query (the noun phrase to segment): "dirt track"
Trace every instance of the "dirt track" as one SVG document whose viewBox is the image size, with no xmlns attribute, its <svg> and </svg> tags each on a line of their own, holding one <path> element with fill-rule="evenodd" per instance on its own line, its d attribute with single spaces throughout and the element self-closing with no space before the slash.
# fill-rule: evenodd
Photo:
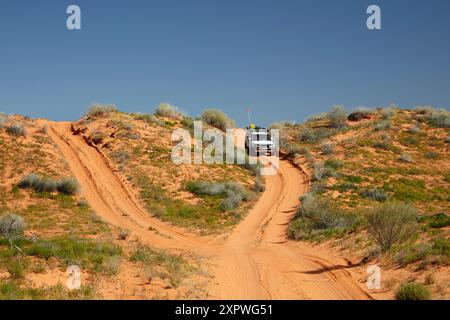
<svg viewBox="0 0 450 320">
<path fill-rule="evenodd" d="M 308 180 L 301 170 L 286 161 L 280 161 L 279 174 L 266 177 L 266 190 L 246 218 L 230 235 L 226 240 L 201 237 L 164 223 L 152 217 L 142 209 L 126 180 L 115 172 L 109 161 L 97 148 L 90 146 L 80 137 L 72 134 L 70 123 L 49 123 L 50 135 L 61 151 L 75 176 L 81 184 L 83 195 L 93 208 L 105 221 L 130 231 L 152 246 L 164 249 L 177 249 L 189 251 L 209 257 L 214 265 L 214 278 L 208 290 L 212 299 L 366 299 L 371 297 L 362 290 L 343 265 L 343 261 L 334 259 L 327 252 L 320 252 L 309 245 L 288 241 L 285 236 L 287 225 L 298 204 L 300 195 L 306 192 Z"/>
</svg>

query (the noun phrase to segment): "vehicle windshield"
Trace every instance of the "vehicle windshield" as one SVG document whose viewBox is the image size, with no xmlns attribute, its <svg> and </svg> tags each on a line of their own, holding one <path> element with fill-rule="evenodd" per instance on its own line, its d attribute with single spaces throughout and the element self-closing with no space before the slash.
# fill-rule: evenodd
<svg viewBox="0 0 450 320">
<path fill-rule="evenodd" d="M 258 133 L 253 133 L 252 136 L 252 140 L 255 141 L 271 141 L 271 135 L 268 133 L 264 132 L 260 132 Z"/>
</svg>

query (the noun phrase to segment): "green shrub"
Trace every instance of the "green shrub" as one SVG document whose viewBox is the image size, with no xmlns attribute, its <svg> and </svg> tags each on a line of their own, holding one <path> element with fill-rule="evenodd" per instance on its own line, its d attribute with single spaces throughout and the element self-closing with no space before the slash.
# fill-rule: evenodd
<svg viewBox="0 0 450 320">
<path fill-rule="evenodd" d="M 444 109 L 439 109 L 427 115 L 427 118 L 430 124 L 441 128 L 450 128 L 450 112 Z"/>
<path fill-rule="evenodd" d="M 92 117 L 105 117 L 110 115 L 110 114 L 118 111 L 117 107 L 114 105 L 92 104 L 94 105 L 91 105 L 86 113 L 87 116 Z"/>
<path fill-rule="evenodd" d="M 390 107 L 382 109 L 381 112 L 381 118 L 385 120 L 391 119 L 393 115 L 394 115 L 396 111 L 396 107 L 394 106 L 390 106 Z"/>
<path fill-rule="evenodd" d="M 443 228 L 449 226 L 450 226 L 450 217 L 447 215 L 443 213 L 439 213 L 432 216 L 427 219 L 428 221 L 428 226 L 432 228 Z"/>
<path fill-rule="evenodd" d="M 123 150 L 119 150 L 115 151 L 110 154 L 111 158 L 118 162 L 122 164 L 128 162 L 126 161 L 130 160 L 130 156 L 128 152 Z"/>
<path fill-rule="evenodd" d="M 424 259 L 431 254 L 431 248 L 429 245 L 420 243 L 422 244 L 407 245 L 400 248 L 397 251 L 394 258 L 397 263 L 402 266 L 406 266 L 407 265 Z"/>
<path fill-rule="evenodd" d="M 383 252 L 388 251 L 393 245 L 402 243 L 406 241 L 416 234 L 417 228 L 417 220 L 416 222 L 417 211 L 413 206 L 399 202 L 385 202 L 372 208 L 367 216 L 368 227 L 368 231 L 378 244 Z"/>
<path fill-rule="evenodd" d="M 223 111 L 216 109 L 207 109 L 203 111 L 202 116 L 202 120 L 206 122 L 208 124 L 223 131 L 226 131 L 226 129 L 233 128 L 235 127 L 235 123 L 234 120 L 230 119 Z"/>
<path fill-rule="evenodd" d="M 320 146 L 321 150 L 324 155 L 330 155 L 334 153 L 334 145 L 330 143 L 325 143 Z"/>
<path fill-rule="evenodd" d="M 425 158 L 430 159 L 431 159 L 435 160 L 439 158 L 439 153 L 434 152 L 430 151 L 429 151 L 425 153 Z"/>
<path fill-rule="evenodd" d="M 222 183 L 205 181 L 199 180 L 201 181 L 189 181 L 187 184 L 187 190 L 193 193 L 198 195 L 215 196 L 219 196 L 224 198 L 220 205 L 220 209 L 224 211 L 228 211 L 234 209 L 236 209 L 243 200 L 246 201 L 252 199 L 251 193 L 239 184 L 231 182 L 226 182 Z"/>
<path fill-rule="evenodd" d="M 264 180 L 259 177 L 255 180 L 255 183 L 252 189 L 256 192 L 264 192 L 266 188 Z"/>
<path fill-rule="evenodd" d="M 345 107 L 338 105 L 334 106 L 333 106 L 331 110 L 327 113 L 327 116 L 326 116 L 330 123 L 331 127 L 338 128 L 342 128 L 346 126 L 346 122 L 348 113 L 347 112 L 345 108 Z"/>
<path fill-rule="evenodd" d="M 166 253 L 153 250 L 145 246 L 138 246 L 132 254 L 130 258 L 131 262 L 140 262 L 145 264 L 146 268 L 146 274 L 150 279 L 156 276 L 162 279 L 167 279 L 172 286 L 176 288 L 181 284 L 183 279 L 188 275 L 192 268 L 179 256 L 171 255 Z"/>
<path fill-rule="evenodd" d="M 450 258 L 450 239 L 442 237 L 438 237 L 433 240 L 432 248 L 434 253 L 440 255 L 446 256 L 446 257 Z"/>
<path fill-rule="evenodd" d="M 36 192 L 46 192 L 50 193 L 58 191 L 62 194 L 73 195 L 78 192 L 79 188 L 78 182 L 72 178 L 67 178 L 59 180 L 56 180 L 49 178 L 33 173 L 32 173 L 22 178 L 18 184 L 18 188 L 28 189 L 32 189 Z"/>
<path fill-rule="evenodd" d="M 299 144 L 288 144 L 286 147 L 286 153 L 288 157 L 293 158 L 297 155 L 303 155 L 307 156 L 310 155 L 310 151 L 308 147 L 297 145 Z"/>
<path fill-rule="evenodd" d="M 418 106 L 414 109 L 416 113 L 424 115 L 431 114 L 435 112 L 437 110 L 434 107 L 430 106 Z"/>
<path fill-rule="evenodd" d="M 99 132 L 96 132 L 92 134 L 90 138 L 92 142 L 96 145 L 102 143 L 105 138 L 105 135 L 103 133 Z"/>
<path fill-rule="evenodd" d="M 159 116 L 160 116 L 173 119 L 182 119 L 184 115 L 178 108 L 167 103 L 162 103 L 156 108 L 154 113 Z"/>
<path fill-rule="evenodd" d="M 12 213 L 4 213 L 0 218 L 0 237 L 8 240 L 11 242 L 21 237 L 25 228 L 25 224 L 24 219 L 20 216 L 16 214 Z"/>
<path fill-rule="evenodd" d="M 6 132 L 11 135 L 16 136 L 26 136 L 26 131 L 24 127 L 20 125 L 12 125 L 6 127 Z"/>
<path fill-rule="evenodd" d="M 315 181 L 320 181 L 324 178 L 325 172 L 325 168 L 323 164 L 324 163 L 315 163 L 313 169 L 313 177 Z"/>
<path fill-rule="evenodd" d="M 385 120 L 376 124 L 374 130 L 377 131 L 383 131 L 392 129 L 392 124 L 390 120 Z"/>
<path fill-rule="evenodd" d="M 12 279 L 21 279 L 25 276 L 26 270 L 28 266 L 28 261 L 24 258 L 20 256 L 16 256 L 14 257 L 10 257 L 6 263 L 4 263 L 7 271 L 8 271 L 11 276 Z"/>
<path fill-rule="evenodd" d="M 138 114 L 134 114 L 134 116 L 135 120 L 139 120 L 147 122 L 148 124 L 161 126 L 165 126 L 165 122 L 154 115 L 143 113 L 136 113 Z"/>
<path fill-rule="evenodd" d="M 67 266 L 74 264 L 78 264 L 83 268 L 95 272 L 104 272 L 106 264 L 108 264 L 110 258 L 115 257 L 119 257 L 122 255 L 122 251 L 120 247 L 109 243 L 105 243 L 94 240 L 86 239 L 82 239 L 71 237 L 57 237 L 57 238 L 46 240 L 41 240 L 31 243 L 29 247 L 24 248 L 24 252 L 28 255 L 38 257 L 42 259 L 58 258 Z"/>
<path fill-rule="evenodd" d="M 417 283 L 413 282 L 409 282 L 401 285 L 399 289 L 396 292 L 396 299 L 399 300 L 429 300 L 431 296 L 429 291 L 424 285 Z"/>
<path fill-rule="evenodd" d="M 316 135 L 314 130 L 308 127 L 304 127 L 300 132 L 298 137 L 299 141 L 305 142 L 308 143 L 313 143 L 317 141 L 318 139 L 317 135 Z"/>
<path fill-rule="evenodd" d="M 388 200 L 388 195 L 382 190 L 377 188 L 373 188 L 371 189 L 366 189 L 361 192 L 361 194 L 362 196 L 371 200 L 383 202 Z"/>
<path fill-rule="evenodd" d="M 56 188 L 59 193 L 67 195 L 72 195 L 76 194 L 79 190 L 79 186 L 78 181 L 72 178 L 66 178 L 68 179 L 63 179 L 57 182 L 57 186 Z"/>
<path fill-rule="evenodd" d="M 345 233 L 355 229 L 359 222 L 356 214 L 347 212 L 338 208 L 331 202 L 327 199 L 310 192 L 301 197 L 301 205 L 297 212 L 295 217 L 291 222 L 288 229 L 288 233 L 289 237 L 296 240 L 314 238 L 328 235 Z"/>
<path fill-rule="evenodd" d="M 336 170 L 342 168 L 344 166 L 344 162 L 342 160 L 336 159 L 329 159 L 324 162 L 325 167 L 330 168 Z"/>
</svg>

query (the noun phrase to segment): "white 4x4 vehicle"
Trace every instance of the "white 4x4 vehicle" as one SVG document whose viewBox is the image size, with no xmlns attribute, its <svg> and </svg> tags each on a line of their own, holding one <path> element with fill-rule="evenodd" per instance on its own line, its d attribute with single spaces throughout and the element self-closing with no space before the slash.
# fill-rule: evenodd
<svg viewBox="0 0 450 320">
<path fill-rule="evenodd" d="M 253 127 L 248 127 L 246 132 L 245 143 L 245 147 L 249 155 L 254 156 L 266 155 L 271 156 L 273 152 L 274 146 L 269 130 L 265 128 Z"/>
</svg>

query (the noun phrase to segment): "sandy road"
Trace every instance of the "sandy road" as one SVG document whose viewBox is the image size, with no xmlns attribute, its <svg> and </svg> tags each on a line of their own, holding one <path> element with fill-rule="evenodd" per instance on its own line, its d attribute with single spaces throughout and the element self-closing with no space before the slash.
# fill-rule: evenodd
<svg viewBox="0 0 450 320">
<path fill-rule="evenodd" d="M 115 172 L 109 161 L 97 148 L 90 146 L 79 136 L 72 135 L 70 123 L 52 123 L 48 125 L 50 135 L 61 151 L 82 188 L 83 195 L 93 208 L 105 221 L 130 231 L 147 243 L 158 248 L 183 250 L 209 257 L 213 264 L 214 277 L 208 289 L 211 298 L 216 299 L 366 299 L 371 297 L 363 291 L 345 268 L 341 266 L 342 262 L 308 245 L 286 240 L 286 228 L 299 203 L 299 196 L 306 192 L 308 180 L 301 170 L 286 161 L 280 161 L 279 174 L 266 177 L 266 189 L 261 198 L 244 220 L 225 240 L 217 238 L 205 238 L 164 223 L 152 217 L 142 209 L 126 180 Z"/>
</svg>

